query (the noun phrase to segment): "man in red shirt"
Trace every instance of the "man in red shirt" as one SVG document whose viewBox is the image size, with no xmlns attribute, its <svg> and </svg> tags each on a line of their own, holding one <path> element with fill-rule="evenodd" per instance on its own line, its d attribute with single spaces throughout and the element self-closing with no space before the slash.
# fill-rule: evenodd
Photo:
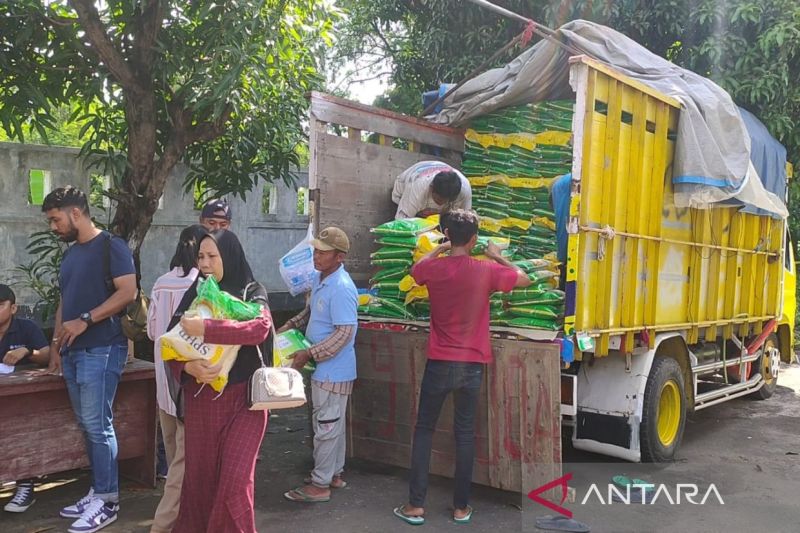
<svg viewBox="0 0 800 533">
<path fill-rule="evenodd" d="M 500 251 L 493 243 L 488 246 L 486 254 L 492 261 L 475 260 L 470 254 L 477 241 L 478 216 L 471 211 L 455 210 L 441 215 L 441 225 L 450 242 L 439 246 L 420 260 L 410 272 L 418 284 L 427 286 L 431 305 L 430 335 L 428 342 L 428 359 L 421 387 L 410 469 L 409 503 L 394 509 L 394 514 L 409 524 L 418 525 L 424 523 L 424 502 L 426 495 L 433 434 L 444 400 L 452 392 L 454 396 L 454 429 L 456 444 L 456 459 L 453 521 L 464 524 L 471 520 L 472 509 L 468 504 L 474 457 L 474 421 L 485 364 L 492 360 L 489 330 L 489 298 L 493 292 L 508 292 L 517 287 L 527 287 L 532 283 L 526 274 L 501 256 Z M 451 255 L 439 258 L 448 249 Z"/>
</svg>

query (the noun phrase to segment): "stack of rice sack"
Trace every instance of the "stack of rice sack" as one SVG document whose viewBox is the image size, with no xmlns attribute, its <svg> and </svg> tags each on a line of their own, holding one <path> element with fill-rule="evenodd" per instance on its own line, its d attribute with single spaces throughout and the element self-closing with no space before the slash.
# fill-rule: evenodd
<svg viewBox="0 0 800 533">
<path fill-rule="evenodd" d="M 438 226 L 438 215 L 427 219 L 410 219 L 388 222 L 370 230 L 377 235 L 376 244 L 380 247 L 371 256 L 371 264 L 379 269 L 370 281 L 370 295 L 363 297 L 358 311 L 364 315 L 376 317 L 421 320 L 430 320 L 430 306 L 427 288 L 423 286 L 418 286 L 410 274 L 411 266 L 435 248 L 444 238 L 443 234 L 432 228 Z M 508 259 L 513 259 L 514 249 L 509 248 L 509 238 L 481 236 L 471 254 L 478 259 L 488 260 L 485 254 L 489 241 L 494 242 Z"/>
<path fill-rule="evenodd" d="M 558 289 L 558 263 L 551 254 L 541 259 L 528 259 L 518 260 L 513 263 L 526 272 L 533 283 L 528 287 L 514 290 L 502 296 L 504 314 L 492 317 L 493 325 L 499 325 L 515 327 L 544 329 L 556 331 L 561 328 L 564 311 L 564 292 Z"/>
<path fill-rule="evenodd" d="M 530 179 L 508 178 L 502 175 L 493 175 L 470 178 L 473 189 L 473 207 L 481 217 L 481 235 L 508 237 L 515 248 L 519 257 L 528 259 L 539 258 L 556 250 L 555 231 L 555 216 L 550 206 L 548 187 L 552 179 Z"/>
<path fill-rule="evenodd" d="M 574 102 L 570 101 L 549 101 L 535 104 L 506 108 L 473 120 L 466 134 L 466 148 L 461 169 L 470 180 L 473 192 L 473 206 L 481 218 L 480 235 L 508 237 L 519 265 L 528 272 L 534 282 L 530 288 L 513 292 L 505 297 L 494 295 L 491 304 L 493 325 L 558 329 L 563 313 L 563 294 L 558 289 L 558 265 L 556 261 L 555 216 L 551 206 L 549 188 L 555 178 L 571 171 L 572 160 L 571 129 Z"/>
<path fill-rule="evenodd" d="M 364 298 L 360 302 L 359 313 L 376 317 L 406 319 L 426 319 L 430 316 L 426 292 L 423 299 L 419 297 L 421 290 L 417 290 L 408 297 L 414 286 L 409 274 L 413 262 L 437 245 L 444 237 L 441 233 L 435 230 L 438 226 L 438 218 L 423 219 L 417 218 L 394 220 L 371 229 L 375 235 L 378 248 L 371 256 L 371 264 L 378 269 L 370 281 L 370 296 Z"/>
</svg>

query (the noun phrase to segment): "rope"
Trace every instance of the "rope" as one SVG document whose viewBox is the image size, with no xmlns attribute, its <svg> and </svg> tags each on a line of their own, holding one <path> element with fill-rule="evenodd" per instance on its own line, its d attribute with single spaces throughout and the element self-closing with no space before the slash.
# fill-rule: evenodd
<svg viewBox="0 0 800 533">
<path fill-rule="evenodd" d="M 520 39 L 520 45 L 523 49 L 526 47 L 533 37 L 535 30 L 536 32 L 537 23 L 530 19 Z"/>
<path fill-rule="evenodd" d="M 603 261 L 605 257 L 606 249 L 606 242 L 613 240 L 616 234 L 614 230 L 611 226 L 607 225 L 601 229 L 599 233 L 598 248 L 598 261 Z"/>
</svg>

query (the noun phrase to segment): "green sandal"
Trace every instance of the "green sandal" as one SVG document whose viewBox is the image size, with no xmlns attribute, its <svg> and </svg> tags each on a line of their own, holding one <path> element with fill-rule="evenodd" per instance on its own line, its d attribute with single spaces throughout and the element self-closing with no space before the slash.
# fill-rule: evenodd
<svg viewBox="0 0 800 533">
<path fill-rule="evenodd" d="M 393 514 L 405 522 L 411 525 L 420 525 L 424 524 L 425 520 L 424 516 L 415 516 L 409 515 L 404 512 L 404 504 L 392 510 Z"/>
<path fill-rule="evenodd" d="M 467 513 L 464 517 L 460 518 L 455 517 L 455 514 L 453 517 L 453 521 L 458 524 L 467 524 L 471 522 L 471 520 L 473 513 L 474 509 L 470 506 L 468 504 L 467 508 L 468 512 Z"/>
</svg>

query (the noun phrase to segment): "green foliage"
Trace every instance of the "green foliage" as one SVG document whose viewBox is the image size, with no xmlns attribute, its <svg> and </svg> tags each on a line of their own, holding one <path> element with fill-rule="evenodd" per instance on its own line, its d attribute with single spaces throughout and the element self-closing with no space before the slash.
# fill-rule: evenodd
<svg viewBox="0 0 800 533">
<path fill-rule="evenodd" d="M 52 110 L 52 114 L 54 119 L 54 128 L 51 132 L 46 130 L 46 137 L 42 137 L 35 128 L 32 128 L 32 123 L 27 123 L 27 128 L 22 129 L 28 133 L 23 137 L 25 142 L 36 144 L 48 144 L 57 146 L 80 147 L 82 143 L 79 134 L 83 124 L 76 121 L 70 120 L 72 112 L 69 106 L 63 105 L 57 107 Z M 16 141 L 19 139 L 9 136 L 3 128 L 0 128 L 0 141 Z"/>
<path fill-rule="evenodd" d="M 62 258 L 67 247 L 54 233 L 47 229 L 31 234 L 26 250 L 32 258 L 29 262 L 14 268 L 21 277 L 21 284 L 33 290 L 39 300 L 36 305 L 40 308 L 42 321 L 46 321 L 55 314 L 59 302 L 60 292 L 58 275 Z"/>
<path fill-rule="evenodd" d="M 55 130 L 64 129 L 68 140 L 81 139 L 81 155 L 96 171 L 113 179 L 107 195 L 116 201 L 114 230 L 140 247 L 170 171 L 179 160 L 191 165 L 185 186 L 189 192 L 200 180 L 213 195 L 229 194 L 244 196 L 258 180 L 293 180 L 290 168 L 299 164 L 305 137 L 302 125 L 307 111 L 306 92 L 322 87 L 318 59 L 330 44 L 333 19 L 338 12 L 331 0 L 232 0 L 224 2 L 176 0 L 110 0 L 98 3 L 91 0 L 51 1 L 11 0 L 0 3 L 0 129 L 12 140 L 52 141 Z"/>
<path fill-rule="evenodd" d="M 299 187 L 297 191 L 297 195 L 296 212 L 299 215 L 303 215 L 307 214 L 306 211 L 305 201 L 306 199 L 307 189 L 303 187 Z"/>
</svg>

